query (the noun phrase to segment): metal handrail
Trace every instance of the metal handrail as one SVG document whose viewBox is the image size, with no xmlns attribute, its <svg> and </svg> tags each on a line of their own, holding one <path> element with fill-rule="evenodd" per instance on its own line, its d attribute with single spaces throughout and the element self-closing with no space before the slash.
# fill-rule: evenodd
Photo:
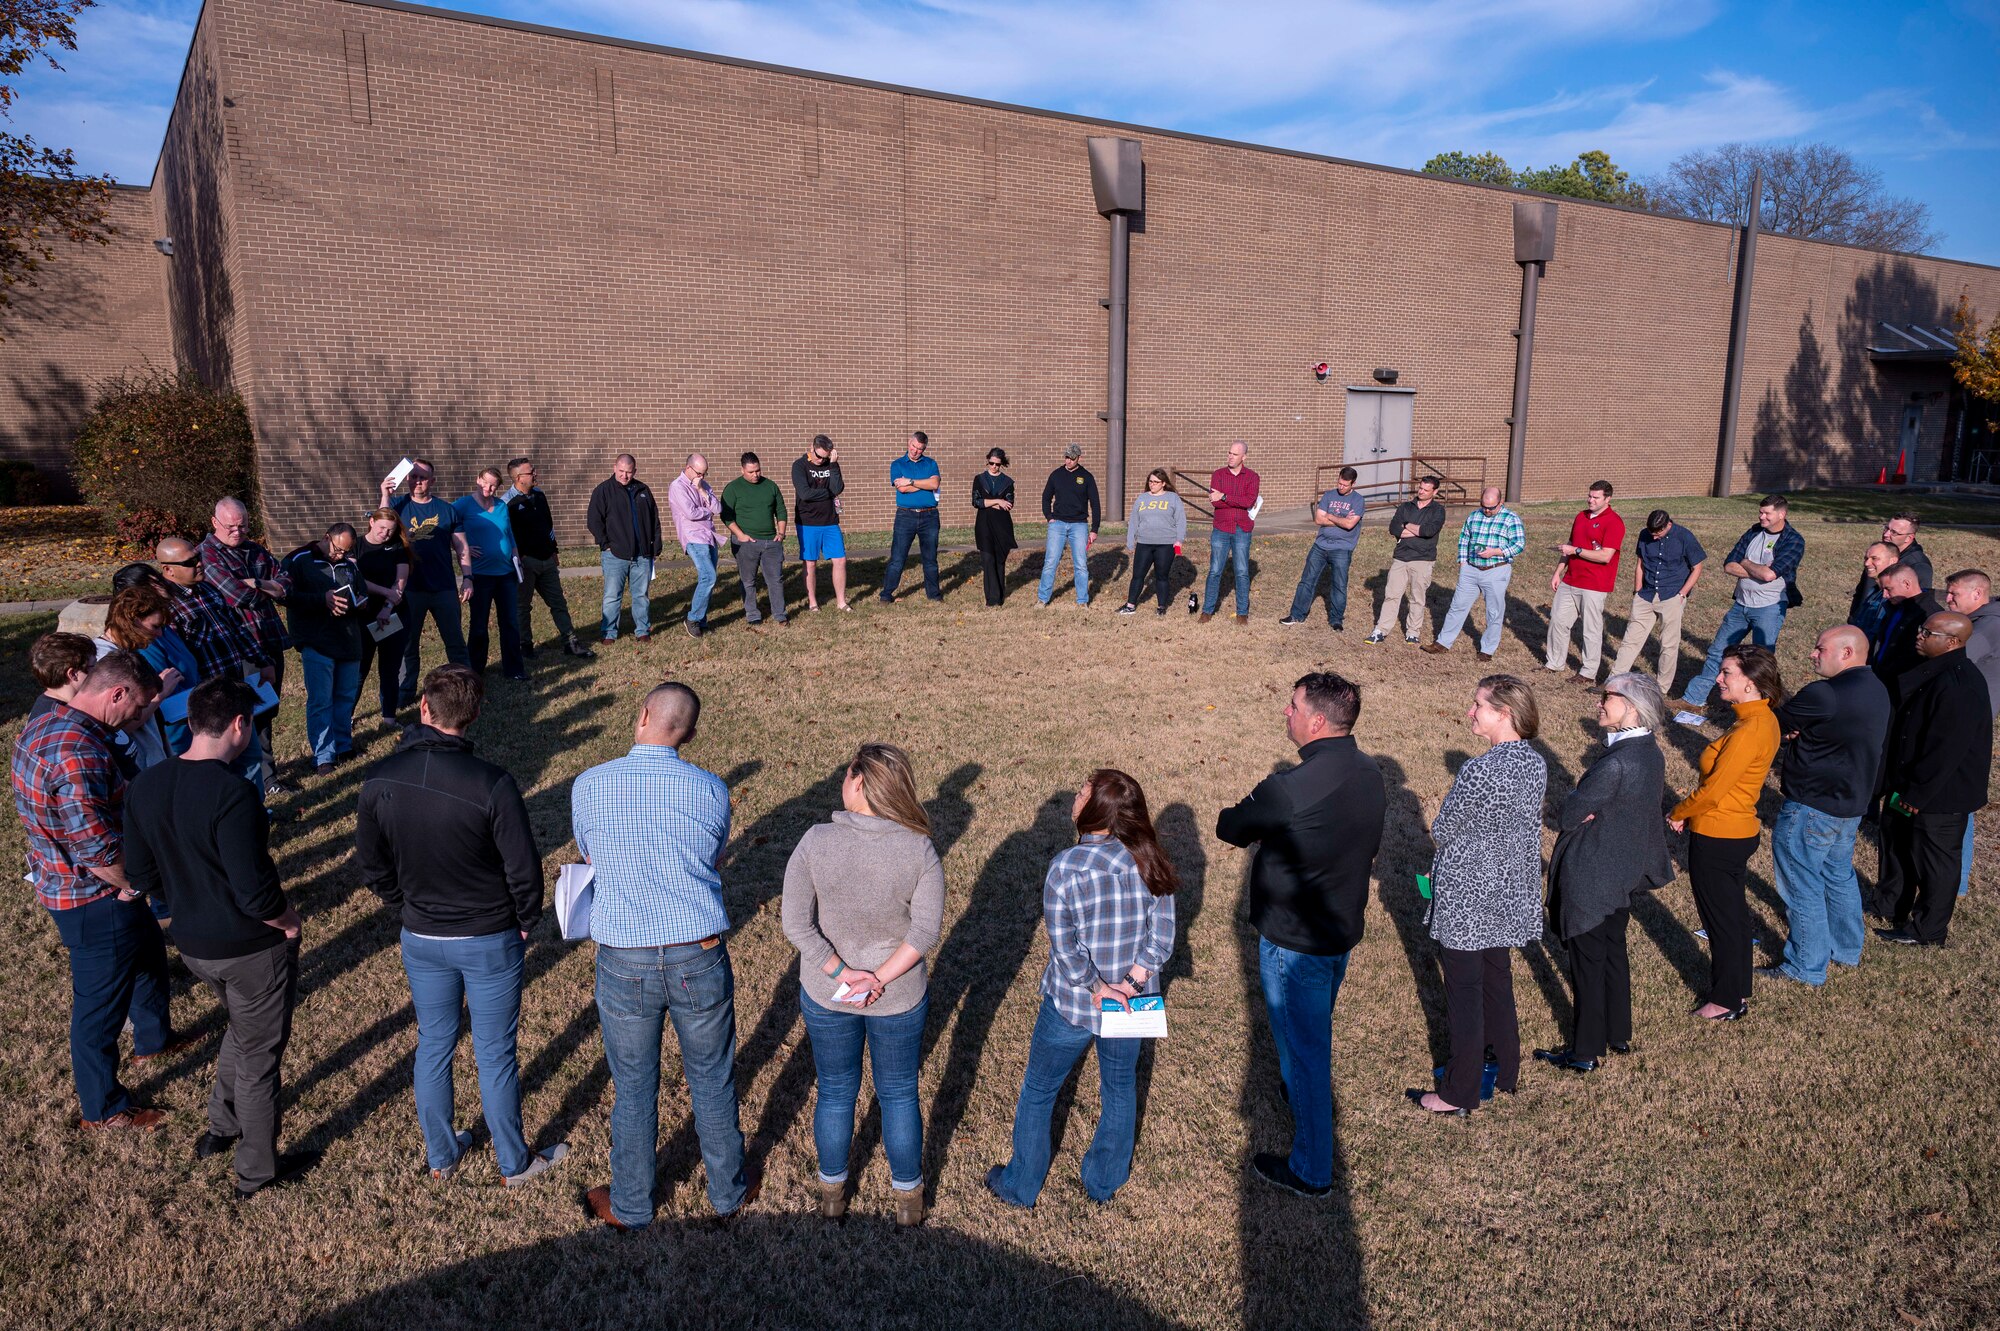
<svg viewBox="0 0 2000 1331">
<path fill-rule="evenodd" d="M 1440 480 L 1440 497 L 1465 501 L 1486 485 L 1486 458 L 1482 455 L 1448 455 L 1414 456 L 1369 464 L 1378 467 L 1394 464 L 1398 470 L 1395 478 L 1356 486 L 1356 490 L 1368 498 L 1402 497 L 1413 493 L 1415 480 L 1421 476 L 1435 476 Z M 1331 486 L 1326 477 L 1350 464 L 1337 462 L 1317 465 L 1309 502 L 1314 501 Z M 1477 471 L 1476 479 L 1471 475 L 1474 465 Z"/>
</svg>

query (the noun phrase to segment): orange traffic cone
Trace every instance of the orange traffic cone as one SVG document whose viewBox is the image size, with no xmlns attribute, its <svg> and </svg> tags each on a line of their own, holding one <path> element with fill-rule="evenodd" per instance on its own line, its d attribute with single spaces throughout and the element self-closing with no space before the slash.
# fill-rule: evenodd
<svg viewBox="0 0 2000 1331">
<path fill-rule="evenodd" d="M 1905 467 L 1905 454 L 1903 450 L 1899 450 L 1898 464 L 1894 476 L 1894 483 L 1901 484 L 1906 482 L 1907 478 Z"/>
<path fill-rule="evenodd" d="M 1885 463 L 1881 469 L 1876 484 L 1885 486 L 1888 482 L 1888 471 Z"/>
</svg>

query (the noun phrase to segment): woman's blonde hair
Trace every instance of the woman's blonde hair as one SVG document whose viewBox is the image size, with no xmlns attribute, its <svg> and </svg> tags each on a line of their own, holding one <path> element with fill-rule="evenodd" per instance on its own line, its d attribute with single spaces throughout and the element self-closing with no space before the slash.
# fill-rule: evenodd
<svg viewBox="0 0 2000 1331">
<path fill-rule="evenodd" d="M 874 815 L 887 819 L 921 835 L 930 836 L 929 818 L 918 798 L 912 767 L 905 751 L 893 744 L 869 742 L 861 745 L 847 770 L 861 779 L 863 796 Z"/>
<path fill-rule="evenodd" d="M 1539 733 L 1539 716 L 1537 703 L 1532 688 L 1524 681 L 1510 674 L 1499 674 L 1485 677 L 1478 681 L 1475 690 L 1485 690 L 1488 694 L 1491 705 L 1509 712 L 1515 730 L 1522 740 L 1533 740 Z"/>
<path fill-rule="evenodd" d="M 364 521 L 367 525 L 379 520 L 387 520 L 394 524 L 393 538 L 395 543 L 401 547 L 406 555 L 411 554 L 407 533 L 399 514 L 393 508 L 383 507 L 370 512 Z"/>
</svg>

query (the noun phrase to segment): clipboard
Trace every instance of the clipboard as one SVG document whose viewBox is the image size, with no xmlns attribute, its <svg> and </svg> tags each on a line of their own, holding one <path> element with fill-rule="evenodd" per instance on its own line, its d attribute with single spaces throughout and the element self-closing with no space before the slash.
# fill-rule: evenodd
<svg viewBox="0 0 2000 1331">
<path fill-rule="evenodd" d="M 590 938 L 590 923 L 594 898 L 594 867 L 587 863 L 565 864 L 559 871 L 554 894 L 560 936 L 566 941 L 580 941 Z"/>
</svg>

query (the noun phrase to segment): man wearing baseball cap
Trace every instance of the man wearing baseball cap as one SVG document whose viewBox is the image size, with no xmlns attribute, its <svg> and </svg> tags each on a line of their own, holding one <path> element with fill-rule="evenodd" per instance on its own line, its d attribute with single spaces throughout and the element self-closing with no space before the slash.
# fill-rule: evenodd
<svg viewBox="0 0 2000 1331">
<path fill-rule="evenodd" d="M 1044 556 L 1038 592 L 1038 604 L 1046 608 L 1052 600 L 1057 569 L 1064 546 L 1068 547 L 1073 568 L 1076 601 L 1080 607 L 1089 605 L 1088 552 L 1096 537 L 1101 517 L 1099 491 L 1094 477 L 1080 463 L 1082 448 L 1073 442 L 1065 447 L 1062 464 L 1050 474 L 1042 496 L 1042 510 L 1048 525 Z"/>
<path fill-rule="evenodd" d="M 1657 622 L 1660 629 L 1659 664 L 1655 675 L 1664 695 L 1671 695 L 1677 669 L 1682 621 L 1687 599 L 1699 581 L 1707 555 L 1692 533 L 1674 523 L 1666 509 L 1654 509 L 1648 516 L 1644 529 L 1635 542 L 1634 593 L 1628 624 L 1610 673 L 1617 675 L 1631 670 Z"/>
</svg>

